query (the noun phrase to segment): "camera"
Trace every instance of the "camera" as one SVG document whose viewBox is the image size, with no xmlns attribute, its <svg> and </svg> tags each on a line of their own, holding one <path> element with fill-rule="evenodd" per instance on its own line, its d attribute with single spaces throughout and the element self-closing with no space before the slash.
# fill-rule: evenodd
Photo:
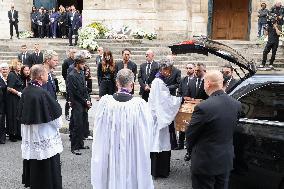
<svg viewBox="0 0 284 189">
<path fill-rule="evenodd" d="M 273 24 L 278 23 L 278 19 L 277 15 L 273 13 L 269 13 L 267 16 L 267 23 L 269 26 L 273 26 Z"/>
</svg>

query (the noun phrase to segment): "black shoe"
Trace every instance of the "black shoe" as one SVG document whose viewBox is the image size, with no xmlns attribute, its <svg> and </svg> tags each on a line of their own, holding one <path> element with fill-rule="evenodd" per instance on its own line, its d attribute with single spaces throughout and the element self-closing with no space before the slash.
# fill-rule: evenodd
<svg viewBox="0 0 284 189">
<path fill-rule="evenodd" d="M 189 161 L 191 159 L 191 155 L 187 153 L 186 154 L 184 158 L 185 161 Z"/>
<path fill-rule="evenodd" d="M 69 46 L 73 46 L 73 44 L 69 44 Z"/>
<path fill-rule="evenodd" d="M 12 36 L 9 38 L 12 39 Z"/>
<path fill-rule="evenodd" d="M 5 141 L 0 141 L 0 144 L 5 144 Z"/>
<path fill-rule="evenodd" d="M 17 142 L 17 139 L 13 138 L 8 139 L 12 142 Z"/>
<path fill-rule="evenodd" d="M 77 43 L 75 43 L 74 46 L 77 46 Z"/>
<path fill-rule="evenodd" d="M 76 155 L 81 155 L 82 153 L 78 150 L 71 150 L 71 154 L 72 153 Z"/>
<path fill-rule="evenodd" d="M 174 149 L 175 150 L 181 150 L 185 148 L 183 146 L 179 146 Z"/>
<path fill-rule="evenodd" d="M 80 147 L 80 149 L 90 149 L 90 147 L 88 146 L 82 146 L 84 147 Z"/>
</svg>

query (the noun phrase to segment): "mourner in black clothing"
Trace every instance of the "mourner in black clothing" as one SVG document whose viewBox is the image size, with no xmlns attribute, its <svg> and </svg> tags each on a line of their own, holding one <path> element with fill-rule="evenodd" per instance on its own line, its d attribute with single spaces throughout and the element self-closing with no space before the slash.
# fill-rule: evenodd
<svg viewBox="0 0 284 189">
<path fill-rule="evenodd" d="M 41 52 L 39 43 L 35 43 L 34 46 L 34 51 L 31 55 L 31 57 L 32 65 L 39 64 L 43 64 L 43 53 Z"/>
<path fill-rule="evenodd" d="M 21 67 L 20 76 L 21 77 L 23 84 L 23 88 L 27 87 L 29 82 L 30 82 L 31 78 L 30 80 L 30 67 L 26 65 L 24 65 Z"/>
<path fill-rule="evenodd" d="M 22 137 L 22 144 L 21 144 L 23 163 L 23 167 L 22 182 L 25 187 L 29 187 L 35 189 L 62 189 L 62 181 L 60 157 L 59 153 L 63 151 L 62 141 L 60 136 L 59 129 L 62 125 L 61 118 L 62 113 L 61 108 L 57 101 L 45 90 L 41 86 L 48 81 L 48 75 L 46 70 L 43 65 L 34 65 L 31 69 L 31 76 L 32 80 L 29 84 L 29 86 L 24 89 L 19 103 L 18 112 L 18 116 L 17 116 L 21 123 Z"/>
<path fill-rule="evenodd" d="M 74 54 L 78 51 L 74 48 L 70 48 L 68 51 L 68 58 L 64 60 L 63 64 L 62 65 L 62 75 L 65 81 L 66 87 L 66 92 L 65 96 L 66 100 L 65 107 L 65 116 L 66 120 L 70 121 L 69 112 L 70 106 L 68 101 L 68 97 L 67 80 L 67 74 L 68 76 L 67 72 L 69 67 L 74 64 Z"/>
<path fill-rule="evenodd" d="M 105 50 L 103 54 L 103 58 L 102 63 L 98 64 L 97 73 L 99 88 L 99 96 L 101 97 L 107 94 L 112 95 L 115 93 L 116 89 L 115 79 L 116 71 L 116 67 L 113 59 L 112 52 L 108 50 Z"/>
<path fill-rule="evenodd" d="M 30 68 L 32 65 L 31 57 L 30 53 L 27 52 L 27 47 L 26 45 L 22 45 L 21 48 L 21 52 L 22 53 L 18 54 L 18 60 L 24 65 L 28 65 Z"/>
<path fill-rule="evenodd" d="M 194 109 L 191 120 L 186 131 L 186 135 L 188 143 L 188 147 L 192 149 L 191 158 L 191 170 L 192 188 L 198 188 L 227 189 L 230 173 L 233 168 L 234 149 L 233 144 L 233 135 L 241 109 L 241 103 L 229 96 L 222 90 L 223 84 L 223 76 L 220 71 L 209 71 L 204 78 L 204 87 L 206 92 L 209 96 L 209 98 L 197 105 Z"/>
<path fill-rule="evenodd" d="M 77 45 L 78 37 L 78 30 L 81 25 L 81 22 L 80 15 L 78 14 L 74 5 L 71 6 L 71 11 L 68 15 L 69 35 L 68 33 L 69 41 L 69 46 L 73 46 L 72 39 L 73 34 L 75 36 L 75 40 L 74 44 L 75 46 Z"/>
<path fill-rule="evenodd" d="M 155 61 L 154 60 L 154 54 L 152 50 L 148 50 L 146 53 L 146 62 L 140 65 L 140 69 L 138 75 L 138 79 L 140 87 L 140 94 L 145 101 L 147 102 L 148 100 L 152 82 L 155 78 L 156 73 L 159 71 L 159 64 Z"/>
<path fill-rule="evenodd" d="M 56 96 L 57 89 L 55 81 L 53 77 L 52 76 L 52 70 L 55 69 L 58 64 L 58 55 L 55 51 L 51 50 L 47 50 L 44 55 L 44 65 L 48 72 L 48 82 L 44 84 L 43 85 L 42 87 L 48 91 L 51 95 L 53 98 L 57 100 L 57 94 Z"/>
<path fill-rule="evenodd" d="M 273 68 L 273 63 L 275 59 L 276 54 L 279 42 L 279 38 L 281 34 L 281 30 L 280 28 L 281 26 L 276 22 L 272 25 L 268 25 L 266 29 L 266 33 L 268 36 L 268 40 L 263 52 L 263 56 L 261 68 L 262 67 L 266 66 L 267 56 L 271 49 L 272 49 L 272 53 L 269 65 L 270 68 Z"/>
<path fill-rule="evenodd" d="M 84 125 L 88 123 L 87 111 L 91 106 L 90 97 L 87 90 L 85 82 L 85 75 L 81 73 L 84 69 L 85 63 L 86 62 L 84 53 L 80 52 L 75 53 L 75 58 L 74 69 L 68 74 L 67 79 L 68 91 L 69 97 L 71 104 L 72 109 L 71 114 L 71 118 L 69 126 L 71 143 L 71 152 L 76 155 L 81 155 L 80 149 L 89 149 L 89 147 L 84 145 L 83 139 L 84 131 Z"/>
<path fill-rule="evenodd" d="M 225 86 L 225 92 L 229 93 L 230 91 L 231 93 L 232 88 L 235 87 L 235 86 L 237 83 L 238 82 L 233 76 L 234 69 L 231 64 L 225 64 L 222 69 L 222 74 L 223 72 L 224 77 L 228 78 L 226 82 L 224 88 Z"/>
<path fill-rule="evenodd" d="M 31 19 L 31 30 L 33 33 L 33 37 L 37 38 L 38 37 L 39 37 L 38 31 L 38 27 L 37 22 L 38 12 L 35 6 L 33 6 L 32 9 L 32 11 L 30 15 Z"/>
<path fill-rule="evenodd" d="M 38 30 L 39 36 L 40 38 L 44 38 L 44 20 L 45 16 L 43 12 L 43 10 L 41 7 L 38 11 L 37 20 Z"/>
<path fill-rule="evenodd" d="M 19 22 L 18 17 L 18 11 L 14 9 L 14 5 L 11 5 L 11 9 L 12 10 L 8 11 L 8 15 L 10 26 L 10 39 L 12 39 L 13 35 L 13 26 L 15 27 L 15 31 L 16 31 L 17 38 L 19 38 L 18 23 Z"/>
<path fill-rule="evenodd" d="M 7 97 L 6 101 L 8 105 L 7 104 L 6 110 L 7 108 L 7 132 L 9 136 L 9 138 L 12 142 L 16 142 L 16 141 L 21 139 L 21 126 L 19 121 L 17 118 L 17 113 L 18 105 L 21 95 L 21 93 L 23 89 L 23 83 L 20 77 L 20 72 L 22 64 L 15 59 L 13 59 L 11 65 L 11 70 L 8 76 L 7 83 Z"/>
<path fill-rule="evenodd" d="M 68 34 L 67 33 L 68 17 L 68 13 L 66 12 L 64 7 L 62 6 L 60 6 L 59 9 L 60 13 L 59 22 L 58 21 L 61 35 L 61 37 L 65 39 L 65 37 L 66 39 Z"/>
<path fill-rule="evenodd" d="M 129 49 L 125 49 L 122 51 L 122 55 L 123 59 L 124 60 L 116 62 L 116 73 L 120 70 L 124 68 L 128 68 L 129 69 L 133 72 L 134 76 L 134 82 L 136 79 L 137 69 L 137 65 L 133 62 L 130 60 L 131 51 Z M 134 88 L 133 86 L 132 94 L 134 94 Z"/>
<path fill-rule="evenodd" d="M 186 67 L 186 73 L 187 75 L 181 80 L 180 85 L 178 89 L 178 94 L 177 96 L 185 97 L 187 94 L 189 86 L 189 82 L 193 79 L 195 78 L 195 64 L 193 63 L 188 63 Z M 177 150 L 184 149 L 185 133 L 186 132 L 179 131 L 178 143 L 178 147 L 174 150 Z"/>
<path fill-rule="evenodd" d="M 44 33 L 44 37 L 49 38 L 50 36 L 50 23 L 49 16 L 50 16 L 48 11 L 45 9 L 43 11 L 43 25 Z"/>
<path fill-rule="evenodd" d="M 2 76 L 2 70 L 0 66 L 0 144 L 5 144 L 6 138 L 5 125 L 6 107 L 6 99 L 7 85 L 3 77 Z"/>
<path fill-rule="evenodd" d="M 97 65 L 101 63 L 103 58 L 103 54 L 104 52 L 103 47 L 98 47 L 97 51 L 98 53 L 98 55 L 96 57 L 96 63 Z"/>
<path fill-rule="evenodd" d="M 177 68 L 173 66 L 172 68 L 172 72 L 170 76 L 165 79 L 165 83 L 169 89 L 171 95 L 176 96 L 177 93 L 176 92 L 180 84 L 181 76 L 181 71 Z M 175 128 L 174 124 L 174 120 L 169 126 L 170 138 L 171 145 L 171 149 L 176 149 L 177 147 L 177 141 Z M 169 59 L 173 60 L 173 58 L 172 56 L 168 56 Z"/>
</svg>

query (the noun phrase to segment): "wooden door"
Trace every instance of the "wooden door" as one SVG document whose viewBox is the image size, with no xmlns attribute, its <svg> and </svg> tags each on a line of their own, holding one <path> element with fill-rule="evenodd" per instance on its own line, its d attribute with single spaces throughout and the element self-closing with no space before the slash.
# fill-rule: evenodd
<svg viewBox="0 0 284 189">
<path fill-rule="evenodd" d="M 248 28 L 249 6 L 249 0 L 214 0 L 213 7 L 213 23 L 212 38 L 215 39 L 241 40 L 247 40 L 248 38 Z"/>
</svg>

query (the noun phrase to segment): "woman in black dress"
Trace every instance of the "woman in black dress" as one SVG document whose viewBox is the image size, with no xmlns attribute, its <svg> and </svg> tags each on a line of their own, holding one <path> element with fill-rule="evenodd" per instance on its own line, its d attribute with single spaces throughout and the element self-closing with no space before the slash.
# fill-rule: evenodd
<svg viewBox="0 0 284 189">
<path fill-rule="evenodd" d="M 116 89 L 115 80 L 116 71 L 115 70 L 115 63 L 113 59 L 112 52 L 108 50 L 105 50 L 103 54 L 103 59 L 101 64 L 98 64 L 98 68 L 97 73 L 99 88 L 99 97 L 101 97 L 105 95 L 106 94 L 112 95 L 114 94 Z"/>
<path fill-rule="evenodd" d="M 30 78 L 30 69 L 28 65 L 23 65 L 20 72 L 20 76 L 22 80 L 24 86 L 22 87 L 24 88 L 28 86 L 28 81 L 29 83 L 31 79 Z"/>
<path fill-rule="evenodd" d="M 7 97 L 6 95 L 7 101 L 7 129 L 9 137 L 9 138 L 12 142 L 16 142 L 17 140 L 21 140 L 21 129 L 20 122 L 16 119 L 18 105 L 23 87 L 24 86 L 21 78 L 20 77 L 20 72 L 22 64 L 16 59 L 13 59 L 11 63 L 10 72 L 7 79 Z"/>
</svg>

